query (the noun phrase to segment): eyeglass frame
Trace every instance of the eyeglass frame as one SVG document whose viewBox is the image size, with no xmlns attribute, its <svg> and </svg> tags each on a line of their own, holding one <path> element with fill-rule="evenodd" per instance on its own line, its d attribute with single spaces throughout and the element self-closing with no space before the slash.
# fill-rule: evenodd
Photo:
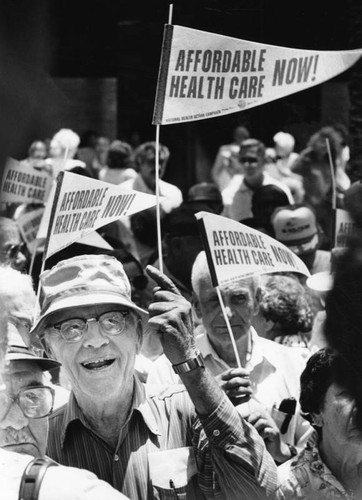
<svg viewBox="0 0 362 500">
<path fill-rule="evenodd" d="M 13 244 L 9 246 L 9 247 L 2 250 L 3 254 L 6 254 L 9 259 L 12 260 L 16 259 L 19 253 L 26 255 L 28 249 L 27 248 L 27 244 L 24 242 L 21 243 Z"/>
<path fill-rule="evenodd" d="M 25 417 L 25 418 L 35 420 L 47 417 L 52 414 L 54 408 L 55 396 L 55 391 L 52 387 L 45 385 L 40 385 L 30 386 L 20 389 L 16 396 L 11 396 L 6 390 L 6 385 L 0 387 L 0 393 L 5 394 L 8 399 L 13 402 L 7 408 L 2 418 L 4 418 L 9 411 L 12 405 L 15 403 L 17 404 Z M 33 390 L 36 389 L 47 389 L 50 393 L 52 397 L 52 402 L 50 410 L 45 415 L 34 417 L 28 416 L 24 411 L 20 403 L 20 395 L 25 392 L 29 390 Z M 0 414 L 1 416 L 1 411 Z"/>
<path fill-rule="evenodd" d="M 112 310 L 101 313 L 97 316 L 88 318 L 87 319 L 76 317 L 66 319 L 53 325 L 50 325 L 45 329 L 53 333 L 57 332 L 66 343 L 76 343 L 81 341 L 85 334 L 88 330 L 88 323 L 91 321 L 96 321 L 100 330 L 106 335 L 114 336 L 121 335 L 124 331 L 126 324 L 126 319 L 130 312 L 129 310 L 119 311 L 121 310 Z M 110 314 L 111 313 L 121 313 L 123 318 L 124 322 L 122 329 L 118 332 L 113 334 L 109 332 L 104 331 L 99 323 L 99 319 L 106 314 Z M 64 323 L 73 320 L 79 320 L 84 322 L 84 326 L 85 328 L 80 337 L 74 340 L 70 340 L 64 337 L 64 334 L 61 330 L 61 325 Z"/>
</svg>

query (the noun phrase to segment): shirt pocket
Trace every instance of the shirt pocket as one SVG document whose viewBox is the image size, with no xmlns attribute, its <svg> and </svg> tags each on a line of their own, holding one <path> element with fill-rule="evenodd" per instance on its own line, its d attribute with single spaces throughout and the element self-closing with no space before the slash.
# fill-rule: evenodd
<svg viewBox="0 0 362 500">
<path fill-rule="evenodd" d="M 271 415 L 279 430 L 281 439 L 284 443 L 294 445 L 295 423 L 295 414 L 288 414 L 279 410 L 274 406 L 272 409 Z M 281 432 L 284 422 L 288 422 L 287 429 L 284 433 Z"/>
<path fill-rule="evenodd" d="M 183 500 L 194 497 L 189 495 L 193 489 L 191 484 L 193 478 L 197 473 L 197 467 L 192 446 L 168 450 L 148 453 L 149 473 L 153 488 L 154 498 L 162 500 L 166 500 L 170 499 L 177 500 Z"/>
</svg>

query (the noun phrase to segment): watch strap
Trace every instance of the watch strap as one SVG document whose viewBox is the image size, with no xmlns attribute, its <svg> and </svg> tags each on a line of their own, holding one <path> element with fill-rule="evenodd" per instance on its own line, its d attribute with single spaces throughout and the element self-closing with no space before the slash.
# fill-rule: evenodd
<svg viewBox="0 0 362 500">
<path fill-rule="evenodd" d="M 39 457 L 34 459 L 28 464 L 23 473 L 20 485 L 18 500 L 37 500 L 38 498 L 40 487 L 44 476 L 47 470 L 51 466 L 57 466 L 58 464 L 52 460 L 48 458 L 44 457 L 44 458 Z"/>
<path fill-rule="evenodd" d="M 201 367 L 205 368 L 205 364 L 204 359 L 201 353 L 199 352 L 198 351 L 195 357 L 188 360 L 179 364 L 173 365 L 172 366 L 175 373 L 179 375 L 182 374 L 188 373 L 190 371 L 199 367 Z"/>
</svg>

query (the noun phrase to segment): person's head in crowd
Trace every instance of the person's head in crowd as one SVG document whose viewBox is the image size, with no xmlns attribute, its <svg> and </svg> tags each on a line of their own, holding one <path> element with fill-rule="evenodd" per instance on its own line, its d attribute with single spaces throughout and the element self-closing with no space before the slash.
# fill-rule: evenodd
<svg viewBox="0 0 362 500">
<path fill-rule="evenodd" d="M 16 269 L 25 272 L 29 263 L 29 253 L 26 244 L 22 239 L 19 229 L 15 221 L 12 219 L 0 216 L 0 264 L 7 264 Z"/>
<path fill-rule="evenodd" d="M 152 206 L 152 208 L 136 213 L 130 216 L 130 223 L 132 232 L 135 238 L 143 245 L 150 249 L 154 249 L 150 252 L 153 254 L 153 250 L 157 250 L 157 227 L 156 210 Z M 164 216 L 161 209 L 161 217 Z"/>
<path fill-rule="evenodd" d="M 152 141 L 141 144 L 135 151 L 134 160 L 136 169 L 140 174 L 144 182 L 149 189 L 153 191 L 155 190 L 155 159 L 156 143 Z M 160 143 L 159 148 L 159 177 L 162 178 L 165 172 L 166 167 L 170 154 L 169 149 Z"/>
<path fill-rule="evenodd" d="M 8 347 L 6 357 L 6 370 L 4 376 L 6 390 L 0 393 L 0 448 L 20 453 L 25 453 L 36 457 L 45 455 L 48 431 L 48 416 L 52 413 L 54 402 L 54 389 L 45 384 L 43 372 L 59 367 L 59 363 L 36 355 L 24 342 L 14 323 L 9 321 L 6 326 L 7 332 L 3 330 L 5 325 L 1 325 L 1 337 L 7 333 L 8 339 Z"/>
<path fill-rule="evenodd" d="M 216 214 L 221 214 L 223 207 L 223 202 L 221 193 L 218 187 L 215 183 L 202 182 L 193 185 L 189 188 L 186 199 L 185 204 L 194 206 L 196 209 L 198 205 L 208 206 L 212 212 Z"/>
<path fill-rule="evenodd" d="M 196 257 L 203 248 L 195 213 L 199 211 L 203 211 L 206 208 L 201 205 L 196 208 L 183 203 L 180 207 L 176 208 L 164 217 L 162 224 L 163 239 L 165 255 L 164 259 L 167 267 L 173 276 L 184 285 L 187 289 L 191 291 L 191 270 Z"/>
<path fill-rule="evenodd" d="M 79 135 L 70 129 L 63 128 L 58 131 L 53 137 L 50 144 L 50 156 L 54 158 L 60 157 L 63 158 L 65 157 L 65 153 L 67 152 L 67 158 L 74 158 L 78 147 L 80 143 L 80 139 Z"/>
<path fill-rule="evenodd" d="M 254 228 L 261 230 L 267 234 L 274 237 L 274 231 L 271 222 L 271 217 L 275 209 L 282 206 L 287 206 L 289 202 L 287 194 L 282 189 L 275 185 L 264 185 L 255 189 L 252 196 L 252 210 L 254 221 Z"/>
<path fill-rule="evenodd" d="M 117 140 L 112 142 L 109 148 L 107 158 L 107 166 L 111 169 L 124 169 L 128 168 L 132 166 L 132 157 L 133 151 L 131 146 L 127 143 L 122 141 Z"/>
<path fill-rule="evenodd" d="M 354 393 L 356 384 L 355 374 L 349 363 L 330 348 L 322 348 L 310 357 L 301 376 L 301 383 L 300 404 L 304 417 L 309 420 L 318 433 L 318 448 L 322 459 L 334 474 L 335 468 L 341 458 L 357 452 L 360 458 L 362 454 L 362 429 L 361 420 L 358 415 Z M 344 466 L 348 465 L 344 460 Z"/>
<path fill-rule="evenodd" d="M 30 146 L 28 151 L 28 155 L 29 159 L 38 160 L 44 160 L 47 156 L 47 149 L 46 145 L 43 141 L 39 140 L 37 140 L 32 142 Z"/>
<path fill-rule="evenodd" d="M 234 129 L 233 134 L 233 139 L 236 144 L 241 144 L 244 140 L 249 139 L 250 135 L 249 131 L 248 130 L 245 126 L 241 125 L 239 125 Z"/>
<path fill-rule="evenodd" d="M 201 251 L 196 258 L 192 270 L 192 286 L 194 294 L 194 305 L 196 313 L 201 319 L 210 342 L 219 356 L 226 361 L 232 360 L 231 367 L 235 362 L 235 357 L 227 327 L 218 298 L 217 292 L 212 283 L 205 252 Z M 260 296 L 259 277 L 250 277 L 237 280 L 229 284 L 220 286 L 221 293 L 225 307 L 239 352 L 242 365 L 245 366 L 246 356 L 250 340 L 252 319 L 258 313 Z"/>
<path fill-rule="evenodd" d="M 251 137 L 242 142 L 240 146 L 239 156 L 238 158 L 243 168 L 244 174 L 244 181 L 253 188 L 261 185 L 263 181 L 265 161 L 265 145 L 260 141 Z"/>
<path fill-rule="evenodd" d="M 253 323 L 259 335 L 272 340 L 276 337 L 291 335 L 303 334 L 311 331 L 313 322 L 313 315 L 305 288 L 300 283 L 298 279 L 294 277 L 282 274 L 264 275 L 261 280 L 261 295 L 258 315 L 254 319 Z"/>
<path fill-rule="evenodd" d="M 308 141 L 306 150 L 309 157 L 312 162 L 326 162 L 329 164 L 328 150 L 326 141 L 328 140 L 331 154 L 333 162 L 336 162 L 337 158 L 341 155 L 343 147 L 343 139 L 340 133 L 332 126 L 325 126 L 320 129 L 310 137 L 309 141 Z"/>
<path fill-rule="evenodd" d="M 274 146 L 276 154 L 277 159 L 281 158 L 287 158 L 294 151 L 295 141 L 294 137 L 291 134 L 280 131 L 273 136 Z"/>
<path fill-rule="evenodd" d="M 325 306 L 326 312 L 326 319 L 324 331 L 328 344 L 339 352 L 350 364 L 356 372 L 356 379 L 362 376 L 362 337 L 361 333 L 362 315 L 362 243 L 360 237 L 350 240 L 350 245 L 344 253 L 338 258 L 333 275 L 333 285 L 331 290 L 327 293 Z M 362 389 L 361 384 L 356 384 L 360 388 L 360 392 L 357 403 L 362 411 Z"/>
<path fill-rule="evenodd" d="M 353 182 L 349 188 L 345 192 L 343 201 L 344 209 L 348 211 L 353 220 L 353 221 L 360 230 L 362 229 L 362 181 L 358 180 Z"/>
<path fill-rule="evenodd" d="M 299 257 L 305 264 L 309 270 L 312 268 L 320 243 L 319 231 L 314 210 L 309 206 L 305 204 L 296 204 L 278 208 L 274 211 L 271 218 L 271 222 L 276 239 L 285 245 Z"/>
<path fill-rule="evenodd" d="M 40 314 L 31 333 L 40 337 L 49 355 L 61 362 L 78 403 L 92 404 L 94 409 L 108 403 L 121 394 L 128 394 L 133 388 L 134 364 L 142 342 L 142 320 L 147 314 L 131 300 L 131 286 L 121 263 L 113 257 L 105 255 L 82 255 L 59 262 L 53 268 L 42 273 L 41 282 L 43 293 L 40 306 Z"/>
<path fill-rule="evenodd" d="M 0 267 L 0 298 L 7 312 L 8 317 L 8 321 L 16 327 L 26 345 L 30 345 L 31 341 L 29 333 L 31 328 L 36 306 L 36 295 L 33 287 L 32 280 L 30 276 L 8 266 L 4 265 Z"/>
</svg>

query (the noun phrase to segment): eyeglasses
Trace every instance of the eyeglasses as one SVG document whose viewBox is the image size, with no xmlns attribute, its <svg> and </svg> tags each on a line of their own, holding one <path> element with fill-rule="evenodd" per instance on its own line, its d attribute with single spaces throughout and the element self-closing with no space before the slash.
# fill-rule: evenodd
<svg viewBox="0 0 362 500">
<path fill-rule="evenodd" d="M 25 242 L 24 243 L 14 244 L 10 246 L 3 251 L 8 257 L 8 258 L 12 260 L 16 259 L 19 253 L 21 253 L 25 254 L 27 251 L 27 246 Z"/>
<path fill-rule="evenodd" d="M 249 163 L 251 164 L 256 163 L 258 162 L 258 158 L 253 157 L 249 157 L 245 156 L 246 157 L 239 157 L 240 164 L 241 163 Z"/>
<path fill-rule="evenodd" d="M 81 339 L 88 329 L 88 323 L 91 321 L 96 321 L 101 331 L 107 335 L 111 335 L 113 336 L 121 334 L 125 328 L 126 318 L 130 312 L 128 311 L 110 311 L 102 314 L 96 317 L 86 319 L 80 318 L 75 318 L 64 321 L 51 327 L 57 331 L 66 342 L 72 343 L 80 341 Z"/>
<path fill-rule="evenodd" d="M 55 390 L 48 386 L 32 386 L 20 390 L 18 394 L 14 397 L 11 396 L 5 392 L 3 394 L 8 401 L 8 404 L 2 404 L 0 411 L 0 419 L 4 418 L 12 403 L 17 403 L 26 418 L 35 419 L 43 418 L 50 415 L 53 411 Z"/>
</svg>

